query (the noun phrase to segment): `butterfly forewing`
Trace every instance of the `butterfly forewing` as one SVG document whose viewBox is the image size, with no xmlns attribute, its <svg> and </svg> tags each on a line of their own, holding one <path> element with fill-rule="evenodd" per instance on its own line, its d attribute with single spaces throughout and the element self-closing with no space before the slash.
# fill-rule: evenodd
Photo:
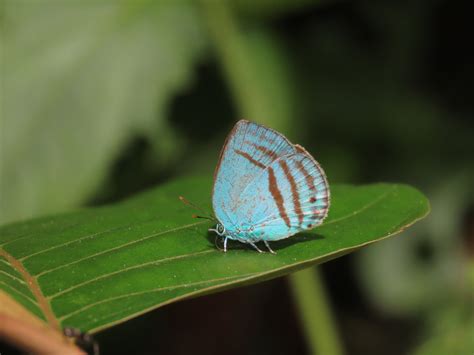
<svg viewBox="0 0 474 355">
<path fill-rule="evenodd" d="M 221 223 L 230 231 L 241 231 L 241 239 L 258 240 L 276 240 L 284 238 L 306 229 L 310 229 L 321 223 L 326 216 L 329 205 L 329 191 L 324 173 L 316 161 L 300 146 L 291 144 L 285 137 L 275 131 L 247 121 L 239 121 L 229 136 L 223 149 L 219 163 L 216 169 L 213 199 L 214 212 Z"/>
<path fill-rule="evenodd" d="M 216 168 L 213 195 L 213 208 L 217 218 L 226 226 L 240 224 L 241 220 L 238 211 L 239 207 L 239 198 L 244 190 L 256 180 L 274 160 L 281 156 L 295 152 L 294 146 L 283 136 L 272 130 L 245 120 L 241 120 L 235 126 L 229 135 L 222 149 L 219 161 Z"/>
</svg>

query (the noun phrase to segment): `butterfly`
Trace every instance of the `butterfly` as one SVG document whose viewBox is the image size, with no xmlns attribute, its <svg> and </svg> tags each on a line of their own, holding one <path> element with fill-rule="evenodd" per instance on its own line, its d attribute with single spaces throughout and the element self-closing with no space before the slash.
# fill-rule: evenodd
<svg viewBox="0 0 474 355">
<path fill-rule="evenodd" d="M 218 223 L 214 229 L 208 229 L 224 239 L 224 251 L 227 251 L 227 239 L 249 244 L 259 252 L 263 252 L 255 244 L 262 240 L 270 253 L 275 253 L 270 247 L 269 242 L 283 239 L 305 230 L 309 230 L 321 224 L 328 214 L 330 199 L 329 186 L 324 172 L 316 160 L 302 146 L 292 144 L 286 137 L 274 130 L 246 120 L 239 120 L 228 136 L 221 151 L 214 175 L 214 183 L 212 197 L 213 210 Z"/>
</svg>

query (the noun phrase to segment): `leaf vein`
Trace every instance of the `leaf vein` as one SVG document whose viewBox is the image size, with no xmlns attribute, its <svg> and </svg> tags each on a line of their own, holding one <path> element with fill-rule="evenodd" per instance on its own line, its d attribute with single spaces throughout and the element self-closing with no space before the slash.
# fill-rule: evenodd
<svg viewBox="0 0 474 355">
<path fill-rule="evenodd" d="M 166 231 L 160 232 L 143 237 L 112 248 L 106 249 L 102 251 L 88 256 L 83 258 L 78 259 L 72 262 L 64 264 L 54 268 L 44 270 L 34 276 L 39 277 L 52 272 L 78 263 L 92 258 L 118 250 L 123 248 L 146 240 L 151 238 L 184 229 L 192 227 L 198 225 L 206 223 L 204 222 L 198 222 L 193 224 L 190 224 L 172 229 Z"/>
<path fill-rule="evenodd" d="M 351 213 L 336 219 L 328 221 L 328 222 L 322 224 L 321 227 L 325 226 L 342 221 L 343 220 L 350 218 L 362 212 L 376 204 L 382 200 L 386 197 L 391 193 L 396 190 L 397 186 L 393 186 L 392 188 L 373 200 L 369 203 L 363 206 L 359 209 L 352 212 Z"/>
<path fill-rule="evenodd" d="M 122 229 L 128 228 L 129 226 L 130 225 L 126 225 L 117 227 L 111 228 L 109 228 L 109 229 L 84 236 L 78 238 L 67 242 L 50 247 L 36 252 L 22 257 L 19 260 L 23 262 L 27 259 L 43 253 L 63 247 L 74 243 L 80 242 L 87 239 L 91 239 L 97 236 L 110 232 Z"/>
<path fill-rule="evenodd" d="M 38 302 L 30 296 L 24 293 L 15 287 L 11 285 L 6 283 L 6 282 L 0 280 L 0 284 L 2 284 L 11 290 L 15 291 L 15 293 L 19 294 L 33 303 L 39 306 Z"/>
<path fill-rule="evenodd" d="M 70 287 L 66 289 L 51 295 L 46 298 L 48 299 L 52 299 L 86 285 L 106 278 L 132 270 L 138 269 L 153 265 L 158 265 L 163 263 L 172 261 L 180 259 L 184 259 L 216 251 L 212 249 L 207 249 L 207 250 L 175 256 L 152 261 L 140 264 L 117 270 L 113 272 L 105 274 L 95 278 L 85 281 Z"/>
<path fill-rule="evenodd" d="M 0 248 L 0 256 L 4 257 L 15 270 L 17 270 L 24 279 L 29 286 L 31 291 L 35 298 L 37 302 L 39 307 L 50 326 L 54 327 L 55 329 L 59 329 L 60 327 L 54 313 L 51 308 L 51 305 L 45 297 L 41 289 L 38 284 L 37 279 L 31 275 L 21 262 L 3 249 Z"/>
<path fill-rule="evenodd" d="M 14 280 L 26 285 L 26 282 L 23 280 L 2 270 L 0 270 L 0 274 L 3 274 Z"/>
<path fill-rule="evenodd" d="M 164 291 L 168 291 L 181 288 L 191 287 L 214 282 L 222 281 L 239 278 L 245 278 L 259 273 L 252 273 L 241 275 L 230 276 L 219 278 L 188 283 L 172 286 L 162 287 L 144 291 L 134 292 L 112 297 L 95 302 L 64 315 L 59 318 L 60 321 L 82 312 L 98 305 L 110 302 L 124 298 L 139 296 L 144 294 L 160 292 Z"/>
</svg>

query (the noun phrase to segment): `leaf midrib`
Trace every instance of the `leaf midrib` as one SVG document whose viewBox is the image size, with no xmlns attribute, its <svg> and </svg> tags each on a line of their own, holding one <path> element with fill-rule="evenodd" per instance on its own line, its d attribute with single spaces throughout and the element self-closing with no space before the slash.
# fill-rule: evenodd
<svg viewBox="0 0 474 355">
<path fill-rule="evenodd" d="M 38 305 L 50 326 L 57 330 L 61 329 L 59 322 L 56 317 L 53 311 L 49 302 L 43 294 L 39 285 L 36 277 L 32 276 L 25 268 L 22 263 L 7 252 L 2 248 L 0 248 L 0 256 L 4 257 L 16 271 L 20 273 L 28 285 L 36 300 L 37 305 Z"/>
</svg>

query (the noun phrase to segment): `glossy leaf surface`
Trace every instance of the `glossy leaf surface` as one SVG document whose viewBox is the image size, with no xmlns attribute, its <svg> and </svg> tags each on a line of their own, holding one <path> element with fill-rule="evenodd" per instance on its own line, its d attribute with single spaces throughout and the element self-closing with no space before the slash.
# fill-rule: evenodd
<svg viewBox="0 0 474 355">
<path fill-rule="evenodd" d="M 260 254 L 238 242 L 229 243 L 230 250 L 226 254 L 216 249 L 214 242 L 215 236 L 206 232 L 213 222 L 191 218 L 193 211 L 179 201 L 178 196 L 182 195 L 210 210 L 211 178 L 193 178 L 176 180 L 118 204 L 11 224 L 0 227 L 0 289 L 38 316 L 59 327 L 70 326 L 93 332 L 106 328 L 153 309 L 181 299 L 269 279 L 340 256 L 397 233 L 429 213 L 429 202 L 419 191 L 406 185 L 376 184 L 357 187 L 346 185 L 332 185 L 332 202 L 329 216 L 323 225 L 315 229 L 272 244 L 278 255 Z"/>
</svg>

